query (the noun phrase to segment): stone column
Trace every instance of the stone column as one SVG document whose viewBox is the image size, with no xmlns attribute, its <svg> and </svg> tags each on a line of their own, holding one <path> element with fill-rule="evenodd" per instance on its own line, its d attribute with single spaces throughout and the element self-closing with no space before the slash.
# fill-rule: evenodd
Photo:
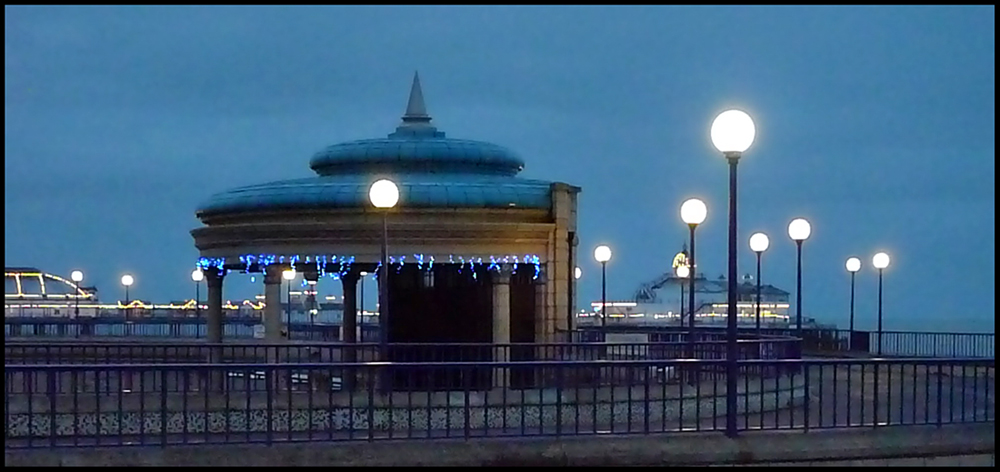
<svg viewBox="0 0 1000 472">
<path fill-rule="evenodd" d="M 281 332 L 283 327 L 282 318 L 281 292 L 282 282 L 282 273 L 285 267 L 275 264 L 266 267 L 264 276 L 265 294 L 265 306 L 263 316 L 263 323 L 265 331 L 264 338 L 267 343 L 277 343 L 284 339 Z"/>
<path fill-rule="evenodd" d="M 510 290 L 511 268 L 504 264 L 499 271 L 491 273 L 493 286 L 492 333 L 492 338 L 494 354 L 493 358 L 495 362 L 508 362 L 510 358 L 509 353 L 510 345 Z M 509 369 L 501 368 L 494 371 L 493 387 L 502 388 L 507 387 L 509 382 Z"/>
<path fill-rule="evenodd" d="M 282 273 L 287 267 L 277 264 L 267 265 L 264 274 L 264 286 L 265 306 L 263 312 L 264 340 L 269 346 L 265 348 L 266 359 L 268 363 L 278 363 L 280 358 L 277 346 L 272 346 L 286 339 L 282 334 L 282 308 L 281 301 Z M 281 390 L 281 384 L 280 378 L 290 381 L 285 372 L 274 370 L 272 375 L 268 375 L 266 382 L 273 391 Z"/>
<path fill-rule="evenodd" d="M 358 315 L 357 284 L 360 278 L 360 273 L 351 271 L 341 277 L 343 289 L 343 312 L 341 326 L 341 339 L 343 346 L 340 356 L 340 361 L 350 363 L 357 361 L 357 319 Z M 354 369 L 347 369 L 342 377 L 345 390 L 353 391 L 357 376 Z"/>
<path fill-rule="evenodd" d="M 351 271 L 341 277 L 343 289 L 343 314 L 341 326 L 341 342 L 349 344 L 353 344 L 357 342 L 357 323 L 358 311 L 357 286 L 360 276 L 357 272 Z"/>
<path fill-rule="evenodd" d="M 223 362 L 223 350 L 221 345 L 223 338 L 224 317 L 223 312 L 223 285 L 224 275 L 221 270 L 211 269 L 203 271 L 207 288 L 206 338 L 208 343 L 216 345 L 210 348 L 208 362 L 216 364 Z M 211 371 L 209 388 L 213 391 L 222 391 L 224 383 L 222 371 Z"/>
<path fill-rule="evenodd" d="M 224 321 L 223 310 L 223 283 L 224 275 L 220 274 L 218 270 L 214 269 L 204 270 L 204 275 L 207 289 L 206 337 L 208 343 L 221 343 L 223 340 L 223 325 Z"/>
</svg>

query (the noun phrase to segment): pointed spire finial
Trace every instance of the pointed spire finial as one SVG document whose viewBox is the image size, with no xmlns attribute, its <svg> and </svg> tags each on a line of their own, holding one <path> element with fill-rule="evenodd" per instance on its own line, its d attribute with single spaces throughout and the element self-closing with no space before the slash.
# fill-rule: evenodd
<svg viewBox="0 0 1000 472">
<path fill-rule="evenodd" d="M 430 122 L 431 118 L 427 113 L 419 78 L 419 73 L 415 71 L 412 84 L 407 106 L 406 111 L 402 119 L 404 125 L 415 125 L 426 124 Z"/>
</svg>

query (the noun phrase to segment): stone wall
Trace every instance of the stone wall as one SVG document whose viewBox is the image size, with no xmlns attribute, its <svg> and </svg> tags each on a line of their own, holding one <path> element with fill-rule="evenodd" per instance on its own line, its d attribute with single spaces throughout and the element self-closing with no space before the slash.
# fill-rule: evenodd
<svg viewBox="0 0 1000 472">
<path fill-rule="evenodd" d="M 916 427 L 833 431 L 745 433 L 733 440 L 718 433 L 697 433 L 622 437 L 603 435 L 598 437 L 486 439 L 332 443 L 328 442 L 271 445 L 204 445 L 200 446 L 37 449 L 38 450 L 5 450 L 5 466 L 386 466 L 658 466 L 715 465 L 993 465 L 995 451 L 993 424 Z"/>
</svg>

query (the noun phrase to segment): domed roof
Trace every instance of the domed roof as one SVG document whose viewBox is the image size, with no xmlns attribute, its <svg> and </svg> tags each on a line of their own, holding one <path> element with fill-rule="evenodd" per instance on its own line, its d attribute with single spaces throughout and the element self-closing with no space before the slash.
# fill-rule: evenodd
<svg viewBox="0 0 1000 472">
<path fill-rule="evenodd" d="M 310 167 L 320 176 L 351 173 L 402 172 L 411 173 L 466 173 L 492 175 L 515 175 L 523 169 L 524 161 L 507 148 L 487 142 L 449 138 L 430 124 L 431 118 L 426 111 L 418 75 L 415 74 L 407 107 L 400 126 L 386 138 L 357 140 L 333 145 L 316 154 L 310 162 Z"/>
<path fill-rule="evenodd" d="M 513 176 L 523 169 L 524 161 L 505 148 L 488 142 L 447 138 L 433 127 L 409 129 L 404 125 L 386 138 L 358 140 L 333 145 L 316 154 L 310 162 L 310 167 L 320 175 L 330 175 L 350 173 L 405 172 L 412 173 L 462 173 L 506 175 Z"/>
<path fill-rule="evenodd" d="M 385 138 L 356 140 L 333 145 L 317 153 L 310 161 L 310 167 L 320 176 L 311 178 L 272 182 L 233 189 L 215 195 L 198 208 L 198 214 L 262 210 L 278 208 L 323 207 L 361 207 L 369 205 L 367 191 L 375 176 L 386 176 L 394 180 L 400 188 L 400 201 L 408 207 L 492 208 L 507 207 L 546 208 L 551 207 L 550 182 L 522 179 L 515 176 L 524 168 L 524 161 L 513 152 L 501 146 L 487 142 L 450 138 L 430 124 L 431 118 L 426 111 L 419 76 L 415 74 L 406 111 L 398 128 Z"/>
</svg>

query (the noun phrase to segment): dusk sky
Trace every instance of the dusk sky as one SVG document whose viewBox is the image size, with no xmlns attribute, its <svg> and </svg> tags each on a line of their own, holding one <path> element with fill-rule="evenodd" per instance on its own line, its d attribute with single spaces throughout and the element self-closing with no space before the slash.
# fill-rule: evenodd
<svg viewBox="0 0 1000 472">
<path fill-rule="evenodd" d="M 127 271 L 136 277 L 131 296 L 161 302 L 193 297 L 190 275 L 198 256 L 189 230 L 199 226 L 194 209 L 214 193 L 238 186 L 313 175 L 307 162 L 320 148 L 343 141 L 386 136 L 400 122 L 414 70 L 419 70 L 429 113 L 449 137 L 485 140 L 511 148 L 527 161 L 521 176 L 580 185 L 580 306 L 600 297 L 599 265 L 592 259 L 593 247 L 606 242 L 615 253 L 608 267 L 609 299 L 631 299 L 637 287 L 664 272 L 688 235 L 678 216 L 681 202 L 692 195 L 706 199 L 710 215 L 698 232 L 699 268 L 713 279 L 726 272 L 728 168 L 708 137 L 712 119 L 725 108 L 742 108 L 755 119 L 758 137 L 739 164 L 740 274 L 755 270 L 746 239 L 757 230 L 770 234 L 762 279 L 795 294 L 795 247 L 785 231 L 789 220 L 802 215 L 811 221 L 814 235 L 804 244 L 804 312 L 824 322 L 847 326 L 849 279 L 843 262 L 854 254 L 864 261 L 858 277 L 857 327 L 874 329 L 877 279 L 870 257 L 882 249 L 893 258 L 884 278 L 886 330 L 995 331 L 995 7 L 469 7 L 5 7 L 5 266 L 32 266 L 65 276 L 79 267 L 107 302 L 124 297 L 118 278 Z M 239 275 L 226 283 L 226 299 L 248 298 L 262 290 L 262 281 Z M 340 294 L 340 283 L 323 279 L 319 291 Z"/>
</svg>

